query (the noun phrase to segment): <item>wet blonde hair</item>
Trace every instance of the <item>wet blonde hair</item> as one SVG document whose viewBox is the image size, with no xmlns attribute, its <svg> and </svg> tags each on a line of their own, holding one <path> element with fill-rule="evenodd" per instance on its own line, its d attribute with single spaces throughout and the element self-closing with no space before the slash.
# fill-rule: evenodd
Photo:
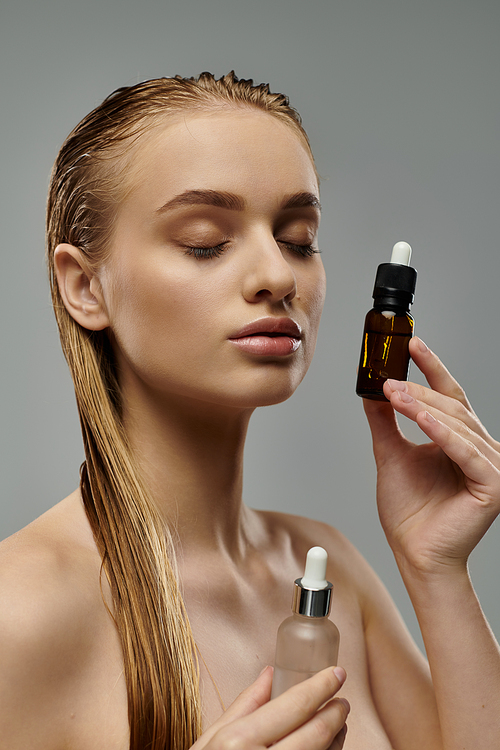
<svg viewBox="0 0 500 750">
<path fill-rule="evenodd" d="M 112 349 L 106 331 L 89 331 L 78 324 L 64 307 L 55 275 L 54 252 L 59 243 L 69 243 L 79 249 L 92 270 L 104 262 L 110 243 L 114 214 L 120 199 L 132 146 L 140 148 L 140 137 L 162 123 L 167 115 L 188 111 L 211 111 L 224 107 L 256 108 L 270 114 L 294 130 L 313 159 L 300 118 L 284 95 L 271 93 L 267 84 L 254 85 L 252 80 L 239 80 L 233 72 L 219 79 L 206 72 L 195 78 L 160 78 L 117 90 L 78 124 L 62 146 L 52 171 L 47 210 L 47 256 L 53 302 L 64 353 L 73 379 L 83 435 L 86 459 L 81 468 L 80 484 L 84 505 L 111 589 L 113 618 L 121 640 L 127 689 L 130 732 L 130 750 L 187 750 L 201 733 L 201 706 L 196 648 L 179 587 L 172 537 L 151 497 L 123 427 L 121 396 Z"/>
</svg>

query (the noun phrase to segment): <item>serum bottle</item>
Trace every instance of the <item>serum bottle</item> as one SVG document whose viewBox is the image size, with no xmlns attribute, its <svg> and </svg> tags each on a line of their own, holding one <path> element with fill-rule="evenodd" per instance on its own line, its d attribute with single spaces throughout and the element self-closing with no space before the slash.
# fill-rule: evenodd
<svg viewBox="0 0 500 750">
<path fill-rule="evenodd" d="M 416 270 L 410 266 L 411 248 L 407 242 L 398 242 L 394 246 L 390 263 L 384 263 L 378 266 L 373 293 L 374 305 L 366 317 L 355 392 L 361 397 L 374 400 L 387 400 L 383 393 L 383 385 L 386 379 L 407 380 L 409 370 L 410 358 L 408 346 L 413 333 L 414 321 L 409 311 L 414 299 L 417 274 Z"/>
<path fill-rule="evenodd" d="M 275 698 L 289 688 L 329 666 L 335 666 L 337 662 L 339 643 L 339 630 L 329 618 L 333 585 L 326 580 L 327 553 L 322 547 L 313 547 L 308 551 L 304 576 L 295 581 L 291 616 L 283 621 L 278 630 L 274 671 L 271 698 Z"/>
</svg>

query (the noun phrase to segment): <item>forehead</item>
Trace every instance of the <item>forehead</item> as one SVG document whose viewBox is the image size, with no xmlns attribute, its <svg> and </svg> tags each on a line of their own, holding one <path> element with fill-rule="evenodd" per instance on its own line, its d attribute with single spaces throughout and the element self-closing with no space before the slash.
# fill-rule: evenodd
<svg viewBox="0 0 500 750">
<path fill-rule="evenodd" d="M 318 187 L 315 168 L 303 141 L 293 129 L 267 113 L 257 110 L 233 108 L 224 111 L 187 113 L 168 117 L 136 143 L 129 162 L 127 201 L 157 203 L 157 209 L 170 198 L 185 191 L 202 189 L 221 190 L 269 201 L 279 201 L 281 195 L 307 191 L 318 195 Z"/>
</svg>

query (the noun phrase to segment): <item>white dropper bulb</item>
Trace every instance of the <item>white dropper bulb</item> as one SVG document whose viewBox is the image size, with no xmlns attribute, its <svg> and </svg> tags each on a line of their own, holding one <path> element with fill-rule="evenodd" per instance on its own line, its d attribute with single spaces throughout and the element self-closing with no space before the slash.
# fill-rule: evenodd
<svg viewBox="0 0 500 750">
<path fill-rule="evenodd" d="M 321 547 L 317 546 L 310 549 L 307 554 L 305 570 L 304 575 L 300 582 L 303 588 L 318 590 L 327 588 L 329 584 L 326 578 L 326 569 L 328 556 L 326 550 Z"/>
<path fill-rule="evenodd" d="M 411 247 L 408 243 L 404 242 L 397 242 L 394 246 L 392 251 L 391 262 L 392 263 L 409 266 L 412 251 Z"/>
</svg>

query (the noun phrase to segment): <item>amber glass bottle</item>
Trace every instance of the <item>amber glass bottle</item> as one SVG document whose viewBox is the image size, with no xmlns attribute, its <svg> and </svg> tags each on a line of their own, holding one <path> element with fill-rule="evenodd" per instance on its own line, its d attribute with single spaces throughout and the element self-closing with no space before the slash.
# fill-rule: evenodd
<svg viewBox="0 0 500 750">
<path fill-rule="evenodd" d="M 406 242 L 398 242 L 394 247 L 390 263 L 381 264 L 378 268 L 373 292 L 374 306 L 366 316 L 357 378 L 356 393 L 361 397 L 376 400 L 386 400 L 383 391 L 383 384 L 387 378 L 406 380 L 408 376 L 410 359 L 408 345 L 414 329 L 414 321 L 409 312 L 414 296 L 417 274 L 416 270 L 409 266 L 411 248 Z"/>
</svg>

